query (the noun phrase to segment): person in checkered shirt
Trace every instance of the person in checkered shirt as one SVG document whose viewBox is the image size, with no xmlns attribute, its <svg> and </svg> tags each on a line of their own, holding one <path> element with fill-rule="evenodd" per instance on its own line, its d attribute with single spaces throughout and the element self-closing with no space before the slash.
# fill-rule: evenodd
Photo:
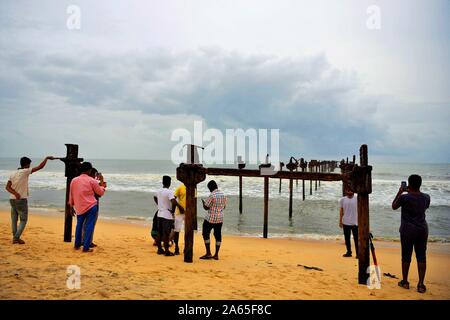
<svg viewBox="0 0 450 320">
<path fill-rule="evenodd" d="M 223 223 L 223 212 L 226 207 L 227 199 L 225 195 L 218 189 L 217 183 L 212 179 L 207 186 L 211 193 L 206 201 L 202 199 L 203 204 L 203 208 L 208 211 L 205 218 L 202 229 L 202 233 L 205 244 L 206 250 L 206 254 L 199 259 L 213 259 L 218 260 L 219 258 L 218 254 L 221 244 L 222 237 L 221 232 L 222 227 Z M 210 244 L 210 234 L 211 230 L 214 230 L 214 235 L 216 242 L 216 250 L 214 256 L 211 255 Z"/>
</svg>

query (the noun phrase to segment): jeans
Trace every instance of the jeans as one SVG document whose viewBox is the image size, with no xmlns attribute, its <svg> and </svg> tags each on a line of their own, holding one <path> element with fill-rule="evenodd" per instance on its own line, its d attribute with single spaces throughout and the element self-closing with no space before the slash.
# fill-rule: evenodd
<svg viewBox="0 0 450 320">
<path fill-rule="evenodd" d="M 11 216 L 13 240 L 19 240 L 21 235 L 25 228 L 27 222 L 28 216 L 28 204 L 27 199 L 10 199 L 11 209 Z M 17 228 L 17 222 L 20 217 L 20 222 Z"/>
<path fill-rule="evenodd" d="M 351 233 L 353 233 L 353 239 L 354 237 L 356 255 L 358 255 L 358 226 L 343 225 L 344 234 L 346 247 L 347 249 L 347 253 L 352 253 L 351 247 L 351 243 L 350 236 L 351 238 Z"/>
<path fill-rule="evenodd" d="M 98 219 L 99 211 L 98 209 L 97 212 L 95 215 L 94 220 L 95 218 L 94 223 L 94 229 L 92 233 L 92 237 L 91 242 L 93 242 L 93 238 L 95 230 L 95 226 Z M 85 221 L 83 225 L 82 234 L 82 244 L 84 243 L 84 239 L 86 231 L 86 218 Z"/>
<path fill-rule="evenodd" d="M 75 248 L 79 248 L 81 246 L 82 242 L 83 225 L 85 224 L 86 228 L 84 236 L 83 246 L 83 250 L 89 250 L 92 240 L 93 233 L 94 231 L 96 218 L 98 210 L 98 206 L 96 205 L 83 214 L 77 216 L 77 223 L 75 235 Z"/>
</svg>

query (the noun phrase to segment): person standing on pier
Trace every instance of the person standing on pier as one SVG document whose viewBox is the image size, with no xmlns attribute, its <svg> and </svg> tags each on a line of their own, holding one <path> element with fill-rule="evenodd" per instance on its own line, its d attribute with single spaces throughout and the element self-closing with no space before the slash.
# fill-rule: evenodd
<svg viewBox="0 0 450 320">
<path fill-rule="evenodd" d="M 222 238 L 221 231 L 223 223 L 223 212 L 226 207 L 227 203 L 227 199 L 225 195 L 218 189 L 217 183 L 212 179 L 207 186 L 211 193 L 206 201 L 202 199 L 203 204 L 203 208 L 208 211 L 204 221 L 202 229 L 202 233 L 205 245 L 206 250 L 206 254 L 199 259 L 213 259 L 218 260 L 219 258 L 218 254 L 220 249 Z M 216 250 L 214 256 L 211 255 L 210 244 L 210 234 L 211 230 L 214 230 L 214 235 L 216 242 Z"/>
<path fill-rule="evenodd" d="M 31 168 L 31 159 L 27 157 L 22 157 L 20 160 L 20 167 L 9 178 L 5 189 L 12 195 L 10 197 L 11 211 L 12 233 L 13 235 L 12 244 L 25 244 L 25 242 L 20 238 L 25 228 L 28 218 L 28 200 L 29 193 L 28 180 L 30 175 L 44 168 L 48 160 L 54 160 L 54 157 L 48 155 L 37 167 Z M 17 223 L 20 218 L 19 227 Z"/>
<path fill-rule="evenodd" d="M 358 258 L 358 221 L 357 198 L 351 190 L 347 189 L 346 196 L 340 199 L 340 216 L 339 227 L 343 228 L 347 252 L 342 257 L 352 257 L 351 242 L 351 233 L 353 233 L 353 237 L 355 245 L 356 258 Z"/>
</svg>

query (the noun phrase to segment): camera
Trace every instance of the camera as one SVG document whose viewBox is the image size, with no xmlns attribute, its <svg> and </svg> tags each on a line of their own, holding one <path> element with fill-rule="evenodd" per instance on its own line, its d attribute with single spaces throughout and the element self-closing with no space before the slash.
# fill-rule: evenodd
<svg viewBox="0 0 450 320">
<path fill-rule="evenodd" d="M 403 191 L 407 191 L 408 186 L 407 185 L 406 181 L 402 181 L 401 184 L 401 188 Z"/>
</svg>

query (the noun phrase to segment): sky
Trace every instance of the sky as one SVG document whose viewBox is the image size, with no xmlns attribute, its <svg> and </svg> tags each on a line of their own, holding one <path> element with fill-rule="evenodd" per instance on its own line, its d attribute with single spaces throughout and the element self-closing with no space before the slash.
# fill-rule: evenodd
<svg viewBox="0 0 450 320">
<path fill-rule="evenodd" d="M 171 133 L 180 127 L 192 131 L 195 120 L 202 121 L 205 128 L 230 129 L 280 129 L 280 156 L 286 159 L 291 156 L 324 159 L 337 159 L 357 153 L 361 144 L 368 144 L 370 160 L 399 162 L 450 162 L 450 42 L 449 1 L 370 1 L 360 0 L 326 1 L 274 0 L 104 1 L 0 1 L 0 157 L 65 155 L 65 143 L 80 144 L 80 156 L 87 158 L 140 159 L 170 159 L 172 149 L 177 142 L 171 141 Z M 80 10 L 79 28 L 72 28 L 73 11 L 67 11 L 72 4 Z M 373 28 L 373 19 L 377 19 L 379 28 Z M 373 6 L 379 9 L 379 14 L 374 15 Z"/>
</svg>

